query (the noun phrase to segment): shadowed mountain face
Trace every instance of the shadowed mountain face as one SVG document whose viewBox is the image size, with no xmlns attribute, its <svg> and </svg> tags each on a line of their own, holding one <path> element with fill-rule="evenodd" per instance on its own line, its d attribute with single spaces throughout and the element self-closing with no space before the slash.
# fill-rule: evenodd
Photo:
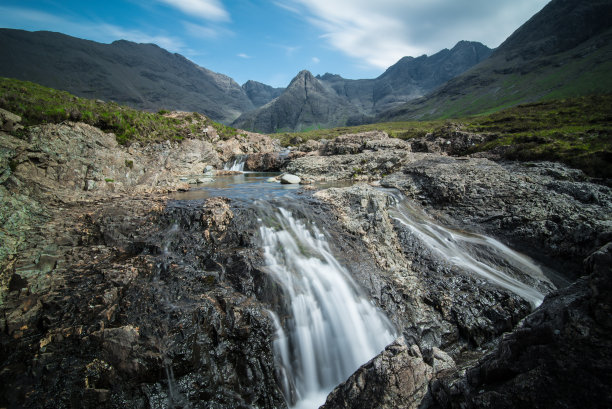
<svg viewBox="0 0 612 409">
<path fill-rule="evenodd" d="M 612 2 L 608 0 L 595 0 L 586 2 L 578 0 L 553 0 L 516 31 L 486 60 L 471 69 L 452 79 L 430 95 L 382 113 L 376 119 L 380 121 L 455 117 L 497 110 L 505 107 L 546 98 L 559 98 L 612 92 L 612 78 L 609 74 L 612 70 L 612 31 L 609 20 L 612 13 Z"/>
<path fill-rule="evenodd" d="M 461 41 L 451 50 L 445 49 L 431 56 L 411 57 L 404 57 L 375 79 L 352 80 L 328 73 L 322 76 L 313 77 L 309 72 L 302 71 L 280 97 L 252 112 L 245 113 L 232 124 L 237 127 L 264 132 L 272 132 L 294 130 L 302 130 L 313 127 L 323 127 L 351 125 L 369 121 L 375 114 L 422 96 L 488 57 L 492 50 L 478 42 Z M 296 92 L 295 85 L 305 80 L 309 85 L 305 88 L 311 90 L 310 96 L 305 92 Z M 249 81 L 243 88 L 249 87 L 267 92 L 266 96 L 271 95 L 270 91 Z M 253 103 L 257 106 L 254 94 L 247 91 Z"/>
<path fill-rule="evenodd" d="M 244 91 L 233 79 L 201 67 L 178 54 L 173 54 L 153 44 L 138 44 L 122 40 L 107 44 L 84 40 L 53 32 L 29 32 L 20 30 L 0 29 L 0 75 L 34 82 L 47 86 L 64 90 L 83 97 L 111 100 L 137 108 L 149 110 L 171 109 L 201 112 L 215 120 L 229 123 L 242 113 L 255 108 Z"/>
<path fill-rule="evenodd" d="M 243 91 L 244 90 L 248 97 L 256 108 L 264 105 L 280 95 L 286 88 L 275 88 L 270 86 L 253 80 L 249 80 L 244 84 L 242 86 Z"/>
<path fill-rule="evenodd" d="M 299 73 L 279 97 L 254 111 L 243 114 L 233 125 L 248 130 L 252 129 L 265 132 L 288 130 L 302 130 L 318 126 L 330 127 L 338 123 L 346 123 L 347 119 L 354 111 L 354 106 L 345 99 L 337 95 L 331 87 L 316 78 L 309 72 L 304 70 Z"/>
</svg>

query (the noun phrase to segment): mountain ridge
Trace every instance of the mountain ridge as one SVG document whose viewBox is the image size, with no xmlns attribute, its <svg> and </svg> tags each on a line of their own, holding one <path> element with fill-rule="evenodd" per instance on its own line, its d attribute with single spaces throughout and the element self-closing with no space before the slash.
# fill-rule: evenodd
<svg viewBox="0 0 612 409">
<path fill-rule="evenodd" d="M 512 34 L 492 54 L 489 58 L 454 78 L 426 96 L 380 113 L 373 121 L 391 121 L 431 119 L 457 117 L 491 112 L 522 103 L 534 102 L 546 98 L 561 98 L 612 92 L 612 79 L 609 74 L 612 70 L 612 31 L 606 19 L 612 14 L 612 3 L 608 0 L 594 0 L 586 3 L 575 0 L 553 0 Z"/>
<path fill-rule="evenodd" d="M 254 106 L 242 88 L 230 77 L 211 71 L 192 62 L 180 54 L 174 54 L 154 44 L 139 44 L 124 40 L 117 40 L 110 44 L 105 44 L 48 31 L 31 32 L 22 30 L 0 29 L 0 51 L 4 57 L 0 61 L 0 75 L 35 82 L 47 86 L 68 91 L 78 96 L 111 100 L 137 108 L 148 110 L 171 109 L 201 112 L 215 120 L 227 123 Z"/>
<path fill-rule="evenodd" d="M 243 114 L 231 124 L 244 129 L 262 132 L 297 131 L 319 126 L 323 127 L 352 125 L 370 121 L 376 114 L 413 99 L 420 97 L 489 56 L 492 50 L 478 42 L 460 41 L 451 49 L 444 49 L 430 56 L 404 57 L 390 67 L 378 77 L 373 79 L 346 79 L 337 74 L 326 73 L 322 75 L 312 76 L 311 81 L 319 81 L 312 87 L 318 87 L 322 90 L 317 97 L 318 108 L 314 112 L 321 112 L 322 117 L 318 118 L 308 116 L 308 120 L 302 123 L 297 118 L 306 118 L 299 115 L 308 105 L 305 99 L 295 99 L 288 96 L 282 99 L 276 98 L 250 112 Z M 281 111 L 287 114 L 287 120 L 283 121 L 279 120 Z M 302 70 L 292 81 L 288 89 L 294 81 L 304 74 Z M 341 104 L 337 107 L 331 107 L 333 103 Z"/>
</svg>

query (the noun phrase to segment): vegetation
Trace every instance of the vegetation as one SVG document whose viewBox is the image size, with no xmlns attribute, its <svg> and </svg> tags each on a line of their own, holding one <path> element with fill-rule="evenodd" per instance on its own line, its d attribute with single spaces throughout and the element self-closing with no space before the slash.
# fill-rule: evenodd
<svg viewBox="0 0 612 409">
<path fill-rule="evenodd" d="M 59 123 L 65 121 L 79 121 L 95 126 L 106 132 L 114 132 L 118 143 L 126 145 L 135 141 L 148 142 L 167 140 L 181 140 L 185 138 L 202 138 L 206 135 L 202 130 L 210 126 L 216 129 L 219 136 L 223 139 L 228 139 L 238 133 L 235 129 L 215 122 L 198 113 L 186 114 L 175 114 L 163 109 L 156 113 L 145 112 L 114 103 L 76 97 L 66 92 L 49 88 L 30 82 L 4 78 L 0 78 L 0 107 L 21 116 L 24 125 L 35 125 L 43 123 Z"/>
<path fill-rule="evenodd" d="M 489 134 L 488 141 L 472 148 L 468 153 L 496 150 L 507 159 L 518 160 L 542 160 L 559 161 L 580 169 L 595 177 L 612 177 L 612 95 L 601 95 L 545 101 L 519 105 L 499 112 L 450 120 L 392 122 L 296 133 L 275 134 L 285 146 L 300 140 L 316 139 L 331 139 L 342 134 L 378 130 L 387 132 L 390 136 L 405 139 L 425 136 L 428 132 L 441 132 L 451 122 L 465 131 Z"/>
</svg>

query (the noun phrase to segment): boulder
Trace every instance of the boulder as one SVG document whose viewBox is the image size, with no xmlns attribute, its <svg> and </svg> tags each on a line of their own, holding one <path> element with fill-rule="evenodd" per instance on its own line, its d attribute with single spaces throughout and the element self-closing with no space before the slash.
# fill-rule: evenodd
<svg viewBox="0 0 612 409">
<path fill-rule="evenodd" d="M 295 175 L 291 174 L 283 174 L 280 179 L 281 184 L 298 184 L 301 182 L 301 178 Z"/>
<path fill-rule="evenodd" d="M 391 344 L 379 355 L 361 367 L 346 381 L 331 392 L 321 409 L 373 409 L 418 408 L 428 390 L 428 384 L 434 374 L 434 369 L 425 362 L 418 346 L 414 345 L 409 346 L 403 336 Z"/>
<path fill-rule="evenodd" d="M 0 108 L 0 129 L 7 132 L 11 132 L 20 129 L 24 127 L 20 125 L 21 117 L 6 110 Z"/>
</svg>

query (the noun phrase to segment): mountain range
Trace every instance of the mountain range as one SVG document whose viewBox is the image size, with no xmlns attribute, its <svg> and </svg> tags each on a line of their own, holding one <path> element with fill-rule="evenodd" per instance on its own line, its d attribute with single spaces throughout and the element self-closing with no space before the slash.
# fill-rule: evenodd
<svg viewBox="0 0 612 409">
<path fill-rule="evenodd" d="M 459 41 L 452 49 L 445 49 L 430 56 L 404 57 L 375 79 L 346 79 L 336 74 L 313 75 L 307 71 L 301 71 L 286 88 L 277 88 L 255 81 L 248 81 L 241 86 L 229 77 L 201 67 L 178 54 L 171 53 L 153 44 L 138 44 L 123 40 L 103 44 L 52 32 L 0 29 L 0 75 L 25 80 L 68 91 L 78 96 L 108 100 L 150 111 L 166 109 L 202 112 L 217 121 L 244 129 L 265 132 L 291 131 L 387 121 L 446 118 L 490 112 L 521 103 L 553 98 L 612 92 L 612 29 L 608 19 L 612 14 L 612 0 L 553 0 L 517 30 L 494 51 L 478 42 Z"/>
<path fill-rule="evenodd" d="M 491 112 L 517 104 L 542 100 L 612 92 L 612 25 L 609 20 L 612 15 L 612 0 L 553 0 L 517 30 L 484 61 L 452 79 L 427 96 L 409 102 L 378 115 L 375 121 L 388 121 L 444 118 Z"/>
<path fill-rule="evenodd" d="M 450 50 L 445 49 L 431 56 L 404 57 L 375 79 L 350 80 L 330 73 L 314 77 L 309 71 L 302 71 L 293 79 L 285 91 L 275 99 L 255 110 L 242 115 L 231 125 L 244 129 L 268 133 L 281 131 L 302 130 L 314 127 L 327 127 L 357 124 L 370 120 L 377 114 L 422 96 L 488 57 L 492 50 L 478 42 L 461 41 Z"/>
<path fill-rule="evenodd" d="M 276 88 L 251 80 L 241 86 L 229 77 L 199 66 L 180 55 L 171 53 L 153 44 L 139 44 L 123 40 L 104 44 L 47 31 L 30 32 L 22 30 L 0 29 L 0 75 L 30 81 L 85 97 L 110 100 L 144 110 L 174 109 L 201 112 L 217 121 L 264 132 L 303 129 L 310 126 L 335 126 L 363 120 L 385 110 L 421 96 L 487 57 L 492 51 L 481 43 L 461 41 L 451 50 L 446 49 L 429 57 L 404 57 L 376 79 L 352 80 L 331 74 L 316 77 L 301 71 L 286 88 Z"/>
</svg>

